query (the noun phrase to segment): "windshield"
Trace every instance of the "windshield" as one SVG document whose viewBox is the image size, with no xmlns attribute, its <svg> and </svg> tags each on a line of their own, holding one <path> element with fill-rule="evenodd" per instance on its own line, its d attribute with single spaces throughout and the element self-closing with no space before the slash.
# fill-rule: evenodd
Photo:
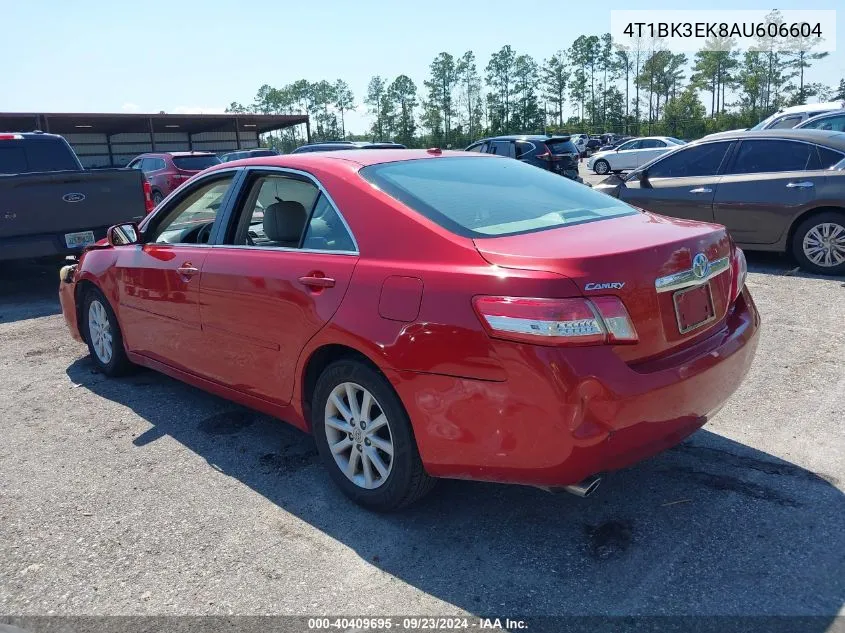
<svg viewBox="0 0 845 633">
<path fill-rule="evenodd" d="M 173 164 L 179 169 L 189 171 L 200 171 L 222 162 L 216 155 L 200 155 L 198 156 L 173 156 Z"/>
<path fill-rule="evenodd" d="M 629 205 L 561 176 L 515 160 L 469 156 L 411 160 L 379 164 L 363 168 L 360 173 L 365 179 L 417 212 L 456 234 L 471 237 L 503 236 L 554 228 L 637 213 Z"/>
</svg>

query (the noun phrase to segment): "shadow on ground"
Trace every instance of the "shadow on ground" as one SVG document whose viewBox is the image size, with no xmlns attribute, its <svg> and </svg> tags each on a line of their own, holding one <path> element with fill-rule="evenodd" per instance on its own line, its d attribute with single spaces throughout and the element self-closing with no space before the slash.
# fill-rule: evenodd
<svg viewBox="0 0 845 633">
<path fill-rule="evenodd" d="M 825 631 L 845 599 L 845 497 L 829 475 L 818 474 L 704 430 L 680 446 L 638 466 L 610 476 L 593 498 L 583 499 L 521 487 L 444 480 L 427 499 L 406 511 L 391 515 L 374 515 L 351 504 L 338 492 L 319 463 L 311 438 L 276 420 L 239 407 L 150 371 L 143 371 L 122 380 L 110 380 L 93 372 L 89 359 L 79 359 L 66 370 L 70 379 L 102 397 L 130 407 L 152 427 L 133 442 L 139 451 L 162 436 L 170 436 L 220 470 L 350 548 L 366 560 L 414 587 L 473 613 L 632 615 L 700 614 L 821 616 L 800 630 Z M 184 415 L 173 415 L 175 401 Z"/>
<path fill-rule="evenodd" d="M 57 314 L 61 312 L 58 296 L 59 277 L 58 272 L 63 264 L 60 260 L 35 262 L 23 261 L 4 262 L 0 269 L 0 324 Z"/>
</svg>

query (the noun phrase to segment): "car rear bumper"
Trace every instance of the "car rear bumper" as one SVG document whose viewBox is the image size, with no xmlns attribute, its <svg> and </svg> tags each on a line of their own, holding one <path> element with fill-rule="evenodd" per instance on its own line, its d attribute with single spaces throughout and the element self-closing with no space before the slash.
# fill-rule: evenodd
<svg viewBox="0 0 845 633">
<path fill-rule="evenodd" d="M 0 261 L 27 259 L 65 255 L 82 253 L 83 247 L 68 248 L 64 240 L 66 233 L 27 235 L 0 239 Z M 78 229 L 79 232 L 93 230 L 95 241 L 105 237 L 108 227 L 87 227 Z M 75 230 L 67 232 L 78 232 Z"/>
<path fill-rule="evenodd" d="M 76 285 L 74 281 L 65 281 L 65 279 L 60 279 L 59 296 L 62 313 L 72 338 L 80 342 L 85 342 L 79 330 L 75 292 Z M 66 270 L 62 268 L 62 274 Z"/>
<path fill-rule="evenodd" d="M 737 388 L 748 371 L 756 351 L 759 316 L 747 289 L 711 336 L 672 357 L 632 366 L 622 361 L 610 347 L 556 348 L 504 343 L 499 352 L 510 378 L 502 383 L 400 371 L 391 378 L 410 415 L 423 462 L 430 475 L 551 486 L 574 484 L 595 473 L 623 468 L 677 444 L 707 422 Z"/>
</svg>

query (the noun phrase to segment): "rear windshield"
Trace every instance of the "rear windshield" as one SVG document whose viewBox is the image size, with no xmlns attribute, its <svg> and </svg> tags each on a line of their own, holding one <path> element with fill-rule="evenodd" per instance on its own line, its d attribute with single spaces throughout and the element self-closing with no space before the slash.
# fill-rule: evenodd
<svg viewBox="0 0 845 633">
<path fill-rule="evenodd" d="M 571 140 L 566 141 L 547 141 L 546 144 L 550 151 L 553 155 L 574 154 L 578 154 L 578 149 Z"/>
<path fill-rule="evenodd" d="M 469 156 L 411 160 L 378 164 L 363 168 L 359 173 L 368 181 L 417 212 L 457 234 L 469 237 L 484 237 L 512 235 L 634 214 L 635 210 L 625 203 L 556 174 L 515 160 Z"/>
<path fill-rule="evenodd" d="M 174 156 L 172 160 L 175 166 L 181 170 L 196 171 L 200 171 L 222 162 L 217 156 L 211 155 L 207 156 Z"/>
<path fill-rule="evenodd" d="M 81 169 L 74 156 L 71 149 L 60 139 L 26 139 L 22 140 L 0 140 L 0 174 L 15 174 L 22 173 L 77 170 Z"/>
</svg>

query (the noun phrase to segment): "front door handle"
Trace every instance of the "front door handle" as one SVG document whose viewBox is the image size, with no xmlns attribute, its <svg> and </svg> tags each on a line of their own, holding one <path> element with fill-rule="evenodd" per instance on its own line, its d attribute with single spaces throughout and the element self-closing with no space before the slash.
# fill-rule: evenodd
<svg viewBox="0 0 845 633">
<path fill-rule="evenodd" d="M 198 273 L 200 270 L 193 266 L 190 262 L 184 263 L 176 269 L 178 273 L 184 276 L 190 277 Z"/>
<path fill-rule="evenodd" d="M 700 188 L 696 188 L 689 190 L 689 193 L 699 194 L 704 193 L 712 193 L 713 190 L 711 188 L 699 187 Z"/>
<path fill-rule="evenodd" d="M 809 181 L 803 181 L 799 182 L 791 182 L 786 185 L 787 188 L 809 188 L 814 187 L 813 183 Z"/>
<path fill-rule="evenodd" d="M 299 282 L 304 285 L 311 288 L 327 288 L 334 287 L 336 283 L 335 279 L 320 275 L 314 274 L 312 275 L 304 276 L 299 278 Z"/>
</svg>

